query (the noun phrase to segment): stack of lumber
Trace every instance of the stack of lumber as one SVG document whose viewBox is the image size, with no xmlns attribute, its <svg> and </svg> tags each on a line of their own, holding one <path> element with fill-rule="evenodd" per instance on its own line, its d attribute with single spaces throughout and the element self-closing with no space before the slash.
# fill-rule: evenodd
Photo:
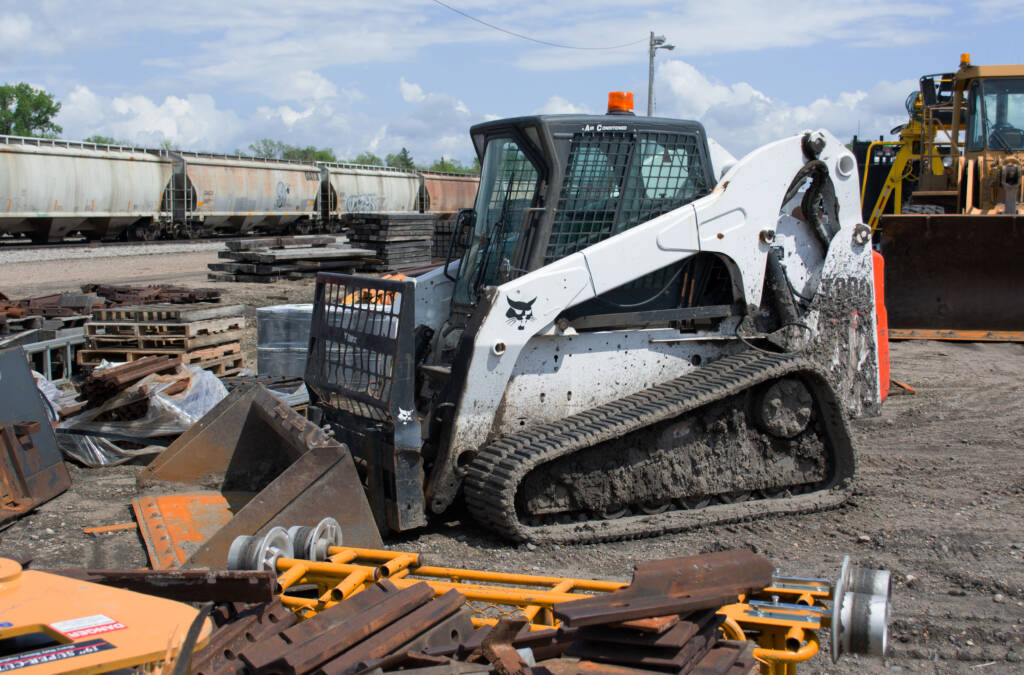
<svg viewBox="0 0 1024 675">
<path fill-rule="evenodd" d="M 208 264 L 208 278 L 217 281 L 227 281 L 269 283 L 282 279 L 296 279 L 313 276 L 322 271 L 350 271 L 365 264 L 368 258 L 373 257 L 376 251 L 350 247 L 344 237 L 316 236 L 275 237 L 225 242 L 228 250 L 218 251 L 218 257 L 231 262 L 220 262 Z"/>
<path fill-rule="evenodd" d="M 351 240 L 355 246 L 374 249 L 376 260 L 361 269 L 369 271 L 389 271 L 429 266 L 431 262 L 435 215 L 416 213 L 390 214 L 369 214 L 352 214 L 346 222 L 351 229 Z"/>
<path fill-rule="evenodd" d="M 102 361 L 131 362 L 153 355 L 167 355 L 180 358 L 181 363 L 201 367 L 221 376 L 237 374 L 244 365 L 240 341 L 244 326 L 243 305 L 175 304 L 156 304 L 152 305 L 126 306 L 94 310 L 93 319 L 84 326 L 89 347 L 78 351 L 79 365 L 94 366 Z"/>
<path fill-rule="evenodd" d="M 461 251 L 457 249 L 453 251 L 451 246 L 455 233 L 456 214 L 444 214 L 436 219 L 432 243 L 432 256 L 434 260 L 446 260 L 451 250 L 453 258 L 460 257 Z"/>
</svg>

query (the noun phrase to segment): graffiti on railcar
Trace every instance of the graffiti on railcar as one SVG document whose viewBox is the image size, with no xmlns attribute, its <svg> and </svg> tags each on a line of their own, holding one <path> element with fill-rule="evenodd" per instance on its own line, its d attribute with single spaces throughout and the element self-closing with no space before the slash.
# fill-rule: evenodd
<svg viewBox="0 0 1024 675">
<path fill-rule="evenodd" d="M 279 181 L 276 188 L 276 196 L 274 204 L 274 208 L 283 208 L 287 202 L 287 198 L 290 193 L 290 187 L 283 182 Z"/>
<path fill-rule="evenodd" d="M 379 211 L 383 209 L 382 199 L 379 195 L 371 193 L 363 193 L 346 196 L 346 211 L 353 213 L 362 213 Z"/>
</svg>

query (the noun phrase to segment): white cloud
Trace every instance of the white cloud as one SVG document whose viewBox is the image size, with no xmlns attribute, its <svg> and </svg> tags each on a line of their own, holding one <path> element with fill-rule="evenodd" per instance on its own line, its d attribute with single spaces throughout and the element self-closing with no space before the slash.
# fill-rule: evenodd
<svg viewBox="0 0 1024 675">
<path fill-rule="evenodd" d="M 12 47 L 19 46 L 27 43 L 32 31 L 32 21 L 27 15 L 19 13 L 20 14 L 6 14 L 0 15 L 0 43 Z"/>
<path fill-rule="evenodd" d="M 661 92 L 655 109 L 658 115 L 696 119 L 704 124 L 709 133 L 733 153 L 742 154 L 771 141 L 811 128 L 825 128 L 840 138 L 850 138 L 859 131 L 862 138 L 886 133 L 905 118 L 899 112 L 908 93 L 917 87 L 917 81 L 907 80 L 897 82 L 881 81 L 869 91 L 842 92 L 833 98 L 821 97 L 809 102 L 793 104 L 770 97 L 745 82 L 725 84 L 709 79 L 690 64 L 676 60 L 665 64 L 657 73 Z"/>
<path fill-rule="evenodd" d="M 399 86 L 403 100 L 407 102 L 420 102 L 424 100 L 425 96 L 421 87 L 416 84 L 407 82 L 404 77 L 400 78 Z"/>
<path fill-rule="evenodd" d="M 75 140 L 98 134 L 141 146 L 157 146 L 166 140 L 183 149 L 230 152 L 237 148 L 244 149 L 259 138 L 270 138 L 294 145 L 332 148 L 339 158 L 350 158 L 366 150 L 382 155 L 407 147 L 418 161 L 428 162 L 443 156 L 469 162 L 474 155 L 467 131 L 476 120 L 462 101 L 446 94 L 419 91 L 421 97 L 389 122 L 381 123 L 381 116 L 357 113 L 344 106 L 344 99 L 311 101 L 307 106 L 259 106 L 247 117 L 222 107 L 210 95 L 194 93 L 182 96 L 168 96 L 160 100 L 134 93 L 113 97 L 102 96 L 79 84 L 65 98 L 57 123 L 64 127 L 64 137 Z M 359 100 L 362 92 L 352 91 L 348 100 Z"/>
<path fill-rule="evenodd" d="M 555 95 L 550 97 L 540 109 L 536 111 L 539 114 L 592 114 L 593 110 L 585 104 L 575 104 L 560 96 Z"/>
</svg>

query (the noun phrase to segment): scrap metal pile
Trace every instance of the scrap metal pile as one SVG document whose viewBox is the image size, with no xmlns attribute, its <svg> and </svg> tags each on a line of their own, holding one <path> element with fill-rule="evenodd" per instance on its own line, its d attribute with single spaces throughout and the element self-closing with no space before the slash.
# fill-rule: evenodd
<svg viewBox="0 0 1024 675">
<path fill-rule="evenodd" d="M 889 594 L 889 573 L 845 567 L 836 586 L 824 579 L 780 576 L 767 559 L 744 549 L 637 564 L 631 584 L 427 566 L 418 554 L 335 546 L 342 533 L 336 522 L 328 519 L 313 527 L 276 528 L 265 537 L 238 537 L 228 564 L 262 568 L 257 570 L 80 570 L 23 571 L 16 561 L 0 560 L 6 582 L 23 576 L 19 597 L 45 586 L 72 595 L 71 608 L 57 619 L 43 615 L 40 603 L 16 602 L 12 626 L 0 629 L 0 637 L 22 631 L 30 620 L 48 625 L 57 639 L 0 657 L 0 667 L 82 657 L 94 664 L 96 651 L 112 650 L 101 664 L 127 666 L 162 663 L 175 672 L 199 674 L 248 673 L 282 674 L 487 673 L 506 675 L 581 673 L 695 673 L 705 674 L 789 673 L 818 651 L 818 629 L 831 625 L 833 659 L 847 652 L 882 654 L 886 647 Z M 162 608 L 155 622 L 164 632 L 163 649 L 155 649 L 136 610 L 145 606 Z M 197 611 L 184 602 L 201 603 Z"/>
<path fill-rule="evenodd" d="M 193 289 L 168 285 L 155 285 L 140 287 L 97 284 L 83 284 L 80 293 L 65 293 L 13 300 L 0 292 L 0 349 L 22 345 L 35 370 L 41 372 L 49 381 L 65 382 L 78 372 L 81 361 L 76 360 L 78 350 L 86 345 L 86 323 L 94 318 L 93 313 L 107 308 L 148 303 L 160 303 L 171 304 L 219 302 L 220 292 L 215 289 Z"/>
<path fill-rule="evenodd" d="M 101 671 L 150 663 L 194 673 L 580 673 L 712 673 L 787 672 L 819 651 L 818 630 L 831 627 L 834 658 L 845 652 L 880 654 L 885 651 L 890 588 L 887 572 L 844 568 L 839 580 L 782 576 L 767 559 L 744 549 L 637 564 L 632 583 L 439 567 L 414 552 L 385 549 L 348 449 L 257 383 L 242 383 L 139 473 L 140 496 L 131 503 L 138 523 L 107 526 L 139 528 L 154 570 L 65 569 L 36 572 L 13 560 L 0 560 L 0 584 L 14 581 L 2 612 L 12 625 L 0 629 L 0 640 L 13 639 L 8 655 L 0 655 L 0 667 L 30 667 L 64 659 Z M 13 518 L 68 489 L 70 483 L 39 397 L 24 397 L 0 419 L 7 517 Z M 174 360 L 142 360 L 91 377 L 84 388 L 90 401 L 110 403 L 130 388 L 162 374 Z M 5 387 L 35 388 L 22 354 L 12 349 L 0 354 Z M 44 587 L 71 600 L 45 612 L 33 594 Z M 37 641 L 20 638 L 30 626 L 49 626 Z M 148 624 L 139 608 L 150 607 L 161 614 Z"/>
</svg>

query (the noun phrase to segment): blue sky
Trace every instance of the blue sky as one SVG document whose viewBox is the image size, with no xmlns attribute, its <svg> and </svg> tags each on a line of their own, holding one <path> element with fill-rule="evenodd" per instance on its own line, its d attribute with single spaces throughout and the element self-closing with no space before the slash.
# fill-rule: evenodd
<svg viewBox="0 0 1024 675">
<path fill-rule="evenodd" d="M 294 144 L 332 147 L 341 158 L 370 150 L 382 156 L 405 146 L 420 163 L 443 156 L 471 161 L 468 126 L 483 120 L 542 112 L 603 112 L 608 90 L 633 90 L 640 114 L 646 107 L 648 31 L 664 34 L 677 49 L 657 52 L 655 90 L 657 115 L 700 119 L 715 139 L 736 155 L 801 129 L 825 127 L 842 138 L 883 134 L 904 119 L 903 102 L 922 74 L 955 70 L 960 52 L 970 52 L 975 63 L 1021 63 L 1024 5 L 1015 0 L 913 2 L 880 0 L 862 2 L 731 0 L 688 2 L 596 0 L 551 3 L 445 0 L 450 5 L 490 23 L 549 42 L 586 47 L 634 44 L 617 50 L 554 49 L 487 28 L 428 0 L 244 0 L 183 0 L 155 3 L 138 0 L 0 0 L 0 82 L 28 81 L 53 93 L 64 105 L 58 120 L 70 140 L 100 133 L 138 144 L 156 144 L 165 139 L 184 149 L 230 152 L 264 136 Z"/>
</svg>

